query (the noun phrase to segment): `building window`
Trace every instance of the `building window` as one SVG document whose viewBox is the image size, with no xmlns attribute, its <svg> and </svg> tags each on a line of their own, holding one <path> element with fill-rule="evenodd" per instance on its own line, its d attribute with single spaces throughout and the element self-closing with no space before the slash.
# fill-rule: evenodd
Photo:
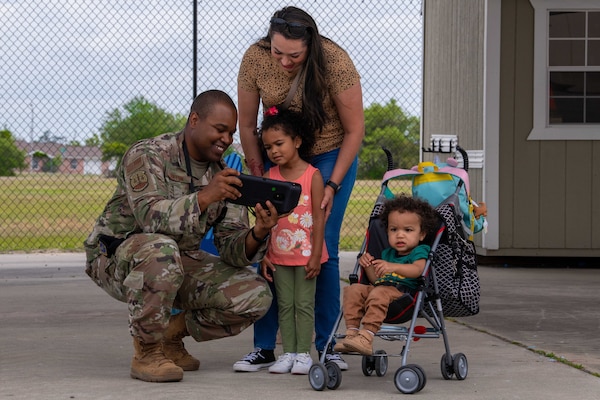
<svg viewBox="0 0 600 400">
<path fill-rule="evenodd" d="M 596 0 L 576 0 L 567 2 L 554 0 L 530 0 L 535 9 L 534 100 L 534 127 L 528 139 L 533 140 L 600 140 L 600 9 Z"/>
<path fill-rule="evenodd" d="M 548 26 L 549 35 L 548 40 L 549 112 L 549 125 L 558 124 L 573 124 L 600 123 L 600 72 L 594 70 L 600 66 L 600 11 L 549 11 Z"/>
</svg>

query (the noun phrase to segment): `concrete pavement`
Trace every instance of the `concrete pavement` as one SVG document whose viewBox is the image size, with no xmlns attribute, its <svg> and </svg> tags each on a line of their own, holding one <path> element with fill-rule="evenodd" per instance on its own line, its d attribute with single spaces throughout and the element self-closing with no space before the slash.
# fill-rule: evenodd
<svg viewBox="0 0 600 400">
<path fill-rule="evenodd" d="M 0 254 L 0 398 L 15 399 L 266 399 L 296 398 L 319 399 L 363 398 L 386 399 L 403 395 L 394 387 L 394 373 L 400 365 L 400 357 L 390 357 L 388 373 L 382 377 L 363 375 L 360 356 L 344 356 L 351 369 L 343 372 L 341 386 L 336 390 L 313 391 L 306 376 L 274 375 L 264 371 L 256 373 L 233 373 L 231 364 L 252 348 L 252 330 L 248 329 L 239 336 L 210 342 L 198 343 L 186 339 L 186 348 L 203 362 L 199 371 L 186 373 L 182 382 L 166 384 L 145 383 L 128 378 L 132 347 L 127 328 L 126 305 L 111 299 L 83 273 L 84 254 L 79 253 L 43 254 Z M 419 364 L 425 371 L 428 380 L 425 388 L 416 395 L 434 399 L 597 399 L 600 388 L 600 353 L 600 314 L 597 291 L 600 286 L 600 269 L 530 268 L 509 268 L 479 266 L 482 289 L 481 312 L 478 316 L 447 321 L 447 327 L 452 353 L 465 353 L 469 364 L 468 377 L 465 381 L 443 380 L 440 371 L 440 358 L 444 351 L 442 339 L 424 339 L 410 345 L 409 362 Z M 399 354 L 403 342 L 388 342 L 379 339 L 374 347 L 384 349 L 389 354 Z M 342 253 L 341 277 L 346 277 L 354 265 L 355 253 Z M 581 365 L 582 370 L 542 355 L 551 353 L 571 364 Z"/>
</svg>

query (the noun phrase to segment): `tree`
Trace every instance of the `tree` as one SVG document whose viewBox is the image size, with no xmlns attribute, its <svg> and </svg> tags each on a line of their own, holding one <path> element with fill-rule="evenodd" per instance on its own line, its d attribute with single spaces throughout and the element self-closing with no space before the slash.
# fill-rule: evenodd
<svg viewBox="0 0 600 400">
<path fill-rule="evenodd" d="M 86 141 L 84 142 L 86 146 L 99 146 L 100 144 L 100 139 L 98 135 L 97 134 L 93 134 L 92 136 L 84 140 Z"/>
<path fill-rule="evenodd" d="M 359 156 L 358 179 L 381 179 L 387 168 L 387 159 L 382 147 L 387 148 L 391 152 L 394 162 L 394 167 L 402 166 L 408 168 L 418 163 L 419 157 L 420 122 L 418 117 L 406 115 L 402 109 L 397 105 L 396 100 L 392 99 L 385 106 L 375 103 L 365 109 L 365 138 Z"/>
<path fill-rule="evenodd" d="M 43 143 L 65 143 L 66 138 L 64 136 L 60 136 L 54 135 L 49 131 L 46 131 L 39 137 L 38 142 Z"/>
<path fill-rule="evenodd" d="M 62 163 L 62 157 L 59 155 L 53 157 L 41 151 L 36 151 L 31 155 L 34 160 L 42 161 L 42 165 L 41 170 L 44 172 L 49 172 L 53 173 L 57 172 L 59 168 Z"/>
<path fill-rule="evenodd" d="M 0 158 L 0 176 L 15 176 L 15 169 L 22 169 L 26 168 L 25 157 L 25 152 L 18 149 L 15 143 L 15 139 L 10 131 L 5 129 L 6 130 L 0 130 L 0 154 L 2 155 Z"/>
<path fill-rule="evenodd" d="M 115 158 L 120 159 L 128 148 L 134 143 L 139 140 L 156 136 L 168 132 L 179 131 L 184 125 L 187 119 L 183 116 L 178 114 L 173 115 L 155 105 L 147 100 L 143 97 L 137 97 L 132 100 L 123 106 L 123 110 L 116 109 L 108 114 L 100 130 L 100 141 L 103 154 L 102 159 L 105 161 Z"/>
</svg>

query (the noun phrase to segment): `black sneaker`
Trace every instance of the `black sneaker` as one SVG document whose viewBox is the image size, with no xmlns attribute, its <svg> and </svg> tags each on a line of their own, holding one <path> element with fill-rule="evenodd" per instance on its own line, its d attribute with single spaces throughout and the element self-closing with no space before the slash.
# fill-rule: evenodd
<svg viewBox="0 0 600 400">
<path fill-rule="evenodd" d="M 267 368 L 275 363 L 275 358 L 273 350 L 267 350 L 259 348 L 255 348 L 254 352 L 251 352 L 246 355 L 240 360 L 234 363 L 233 368 L 234 371 L 243 372 L 255 372 L 265 368 Z"/>
<path fill-rule="evenodd" d="M 348 366 L 347 362 L 345 362 L 339 353 L 333 352 L 327 352 L 325 356 L 325 363 L 329 362 L 333 362 L 337 364 L 340 368 L 343 371 L 348 370 Z M 318 352 L 319 356 L 319 361 L 320 361 L 322 354 L 321 350 Z"/>
</svg>

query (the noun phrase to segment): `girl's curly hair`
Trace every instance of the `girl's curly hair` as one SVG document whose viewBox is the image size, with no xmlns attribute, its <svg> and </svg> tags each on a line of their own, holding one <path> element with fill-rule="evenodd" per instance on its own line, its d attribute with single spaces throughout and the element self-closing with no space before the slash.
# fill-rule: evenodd
<svg viewBox="0 0 600 400">
<path fill-rule="evenodd" d="M 425 201 L 402 194 L 394 198 L 386 201 L 382 212 L 379 216 L 387 229 L 388 225 L 388 218 L 390 213 L 394 211 L 405 212 L 412 212 L 418 214 L 420 218 L 421 230 L 425 232 L 428 236 L 433 233 L 434 233 L 438 226 L 439 220 L 438 214 L 432 206 Z"/>
<path fill-rule="evenodd" d="M 265 111 L 259 132 L 259 139 L 262 146 L 262 132 L 275 127 L 280 129 L 293 138 L 300 137 L 302 142 L 298 150 L 300 157 L 306 161 L 309 160 L 310 154 L 315 142 L 315 132 L 311 129 L 304 119 L 301 113 L 287 109 L 280 109 L 276 107 L 272 107 Z"/>
</svg>

